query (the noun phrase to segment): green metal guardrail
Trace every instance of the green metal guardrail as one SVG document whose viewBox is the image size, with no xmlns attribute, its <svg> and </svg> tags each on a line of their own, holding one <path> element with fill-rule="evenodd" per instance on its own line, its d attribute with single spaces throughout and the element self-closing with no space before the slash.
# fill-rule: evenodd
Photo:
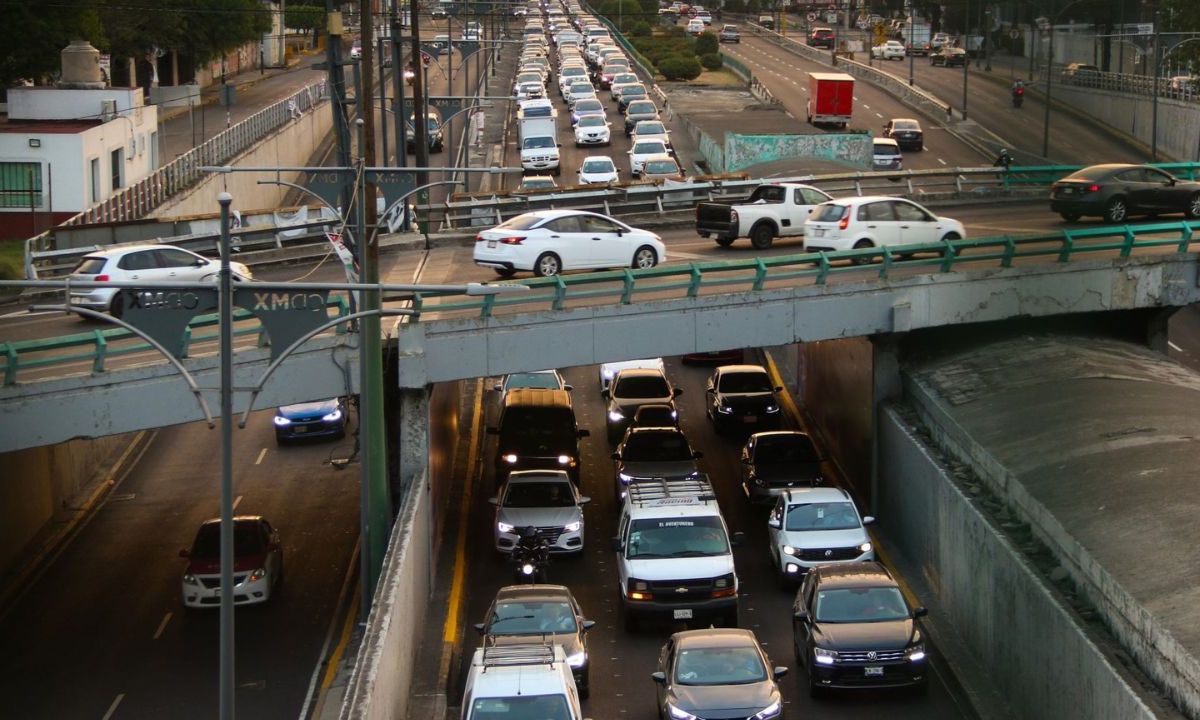
<svg viewBox="0 0 1200 720">
<path fill-rule="evenodd" d="M 956 240 L 938 243 L 798 254 L 768 258 L 667 265 L 636 271 L 630 269 L 519 281 L 531 288 L 530 292 L 465 298 L 457 293 L 414 294 L 411 307 L 419 313 L 410 320 L 419 323 L 421 314 L 471 313 L 483 318 L 492 317 L 497 309 L 519 307 L 529 312 L 565 310 L 568 301 L 595 300 L 628 306 L 644 295 L 667 293 L 667 297 L 698 297 L 703 289 L 727 289 L 731 292 L 761 292 L 770 284 L 809 281 L 821 286 L 837 275 L 874 275 L 885 281 L 896 271 L 927 268 L 936 273 L 953 273 L 964 264 L 995 263 L 997 267 L 1010 268 L 1018 259 L 1047 258 L 1062 264 L 1080 256 L 1115 252 L 1123 259 L 1139 249 L 1168 248 L 1187 253 L 1200 223 L 1176 222 L 1080 229 L 1018 237 L 1006 236 Z M 110 350 L 110 342 L 135 338 L 130 332 L 120 329 L 0 344 L 5 386 L 17 383 L 19 370 L 91 360 L 93 373 L 104 372 L 107 358 L 152 349 L 143 342 Z M 214 327 L 217 317 L 208 314 L 192 321 L 183 351 L 193 342 L 215 339 L 215 332 L 192 336 L 190 328 Z M 234 330 L 239 335 L 259 334 L 260 345 L 265 339 L 260 327 L 247 323 L 247 327 Z M 334 295 L 328 302 L 344 316 L 348 311 L 346 298 Z M 80 348 L 79 352 L 46 357 L 45 353 Z M 244 311 L 236 319 L 253 320 Z"/>
<path fill-rule="evenodd" d="M 154 350 L 149 343 L 137 342 L 110 348 L 113 343 L 128 340 L 137 340 L 138 336 L 124 328 L 116 327 L 54 338 L 0 343 L 0 355 L 5 361 L 3 368 L 3 385 L 8 386 L 17 383 L 19 371 L 83 361 L 91 361 L 93 374 L 105 372 L 107 359 Z M 214 313 L 198 316 L 186 327 L 179 349 L 179 357 L 187 357 L 192 343 L 217 340 L 218 315 Z M 260 323 L 234 329 L 234 336 L 258 335 L 258 345 L 263 348 L 267 343 L 267 337 Z M 335 309 L 337 318 L 349 314 L 349 303 L 345 296 L 331 296 L 326 305 Z M 241 309 L 235 309 L 234 322 L 256 320 L 252 314 Z M 64 355 L 46 355 L 57 351 L 79 349 Z M 344 324 L 336 327 L 337 335 L 347 332 Z M 212 332 L 193 332 L 204 328 L 213 328 Z"/>
</svg>

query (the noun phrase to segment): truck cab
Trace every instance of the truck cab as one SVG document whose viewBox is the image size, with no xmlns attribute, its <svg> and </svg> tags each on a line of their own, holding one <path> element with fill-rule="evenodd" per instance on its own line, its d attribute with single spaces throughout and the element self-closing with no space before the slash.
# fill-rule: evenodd
<svg viewBox="0 0 1200 720">
<path fill-rule="evenodd" d="M 713 237 L 719 246 L 728 247 L 739 237 L 748 237 L 754 250 L 763 250 L 770 247 L 775 237 L 803 236 L 805 222 L 814 207 L 833 198 L 814 186 L 795 183 L 770 183 L 761 185 L 744 201 L 734 203 L 715 201 L 698 203 L 696 207 L 696 230 L 701 237 Z"/>
</svg>

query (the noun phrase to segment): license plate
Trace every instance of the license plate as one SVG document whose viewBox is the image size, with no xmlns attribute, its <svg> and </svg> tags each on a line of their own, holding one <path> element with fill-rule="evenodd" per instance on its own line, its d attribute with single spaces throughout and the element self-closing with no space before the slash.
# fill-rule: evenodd
<svg viewBox="0 0 1200 720">
<path fill-rule="evenodd" d="M 752 423 L 757 422 L 757 417 L 754 415 L 748 415 L 743 417 L 743 422 L 748 423 Z"/>
<path fill-rule="evenodd" d="M 498 241 L 494 240 L 488 240 L 487 243 L 487 248 L 492 249 L 492 248 L 496 248 L 498 244 Z"/>
<path fill-rule="evenodd" d="M 682 609 L 675 609 L 673 612 L 673 617 L 678 620 L 683 619 L 693 619 L 693 610 L 689 608 L 684 608 Z"/>
<path fill-rule="evenodd" d="M 884 668 L 880 666 L 868 666 L 864 668 L 864 675 L 867 677 L 880 677 L 884 675 Z"/>
<path fill-rule="evenodd" d="M 814 228 L 813 233 L 815 237 L 823 237 L 825 234 L 825 229 L 821 228 Z"/>
<path fill-rule="evenodd" d="M 293 427 L 293 432 L 297 434 L 302 434 L 308 432 L 308 428 L 305 426 L 298 425 Z"/>
<path fill-rule="evenodd" d="M 84 302 L 84 298 L 80 297 L 70 297 L 70 304 L 81 304 Z"/>
<path fill-rule="evenodd" d="M 1059 194 L 1064 195 L 1068 195 L 1073 194 L 1074 190 L 1071 188 L 1063 188 L 1059 190 Z"/>
</svg>

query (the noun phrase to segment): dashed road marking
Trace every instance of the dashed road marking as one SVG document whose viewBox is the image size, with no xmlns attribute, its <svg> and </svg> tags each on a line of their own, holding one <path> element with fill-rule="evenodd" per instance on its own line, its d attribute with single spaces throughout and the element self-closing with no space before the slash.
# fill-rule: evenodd
<svg viewBox="0 0 1200 720">
<path fill-rule="evenodd" d="M 125 696 L 123 693 L 117 695 L 105 714 L 103 715 L 102 720 L 109 720 L 114 714 L 117 708 Z"/>
<path fill-rule="evenodd" d="M 1168 341 L 1168 346 L 1177 352 L 1181 353 L 1185 352 L 1181 347 L 1170 341 Z"/>
<path fill-rule="evenodd" d="M 261 448 L 261 450 L 254 464 L 259 465 L 262 461 L 267 451 L 267 447 Z"/>
<path fill-rule="evenodd" d="M 232 505 L 232 509 L 236 510 L 238 506 L 243 498 L 243 496 L 239 495 L 235 500 Z"/>
<path fill-rule="evenodd" d="M 937 158 L 937 161 L 943 165 L 947 165 L 947 164 L 943 159 L 939 158 Z"/>
<path fill-rule="evenodd" d="M 173 612 L 167 612 L 161 622 L 152 638 L 154 640 L 158 640 L 161 636 L 173 615 Z"/>
</svg>

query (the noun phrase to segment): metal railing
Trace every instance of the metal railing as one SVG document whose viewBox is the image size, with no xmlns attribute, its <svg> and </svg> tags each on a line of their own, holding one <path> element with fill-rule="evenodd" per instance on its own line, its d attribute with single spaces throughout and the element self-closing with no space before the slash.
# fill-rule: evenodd
<svg viewBox="0 0 1200 720">
<path fill-rule="evenodd" d="M 1159 98 L 1172 99 L 1190 102 L 1200 102 L 1200 85 L 1197 81 L 1177 82 L 1169 78 L 1160 77 L 1156 79 L 1146 75 L 1101 72 L 1089 70 L 1075 70 L 1063 69 L 1058 72 L 1057 81 L 1064 85 L 1153 97 L 1157 81 Z"/>
<path fill-rule="evenodd" d="M 1124 259 L 1137 251 L 1167 248 L 1179 253 L 1189 252 L 1200 223 L 1179 222 L 1079 229 L 1017 237 L 1004 236 L 831 252 L 802 253 L 778 257 L 666 265 L 644 270 L 622 270 L 518 281 L 531 288 L 529 292 L 476 297 L 455 293 L 418 293 L 411 296 L 412 322 L 419 322 L 423 317 L 452 318 L 472 315 L 489 319 L 500 308 L 513 312 L 563 311 L 569 304 L 628 305 L 653 293 L 655 300 L 686 298 L 723 293 L 757 292 L 807 284 L 827 285 L 833 277 L 847 275 L 860 282 L 872 277 L 886 282 L 895 271 L 910 275 L 914 268 L 937 274 L 990 267 L 1008 268 L 1021 259 L 1063 264 L 1079 258 L 1114 253 Z M 0 343 L 4 384 L 11 385 L 19 381 L 19 371 L 82 362 L 91 363 L 93 373 L 105 372 L 107 358 L 150 350 L 143 342 L 112 349 L 112 343 L 133 338 L 125 330 L 100 330 L 63 337 Z M 259 333 L 259 343 L 264 339 L 256 319 L 239 313 L 246 323 L 235 331 L 241 336 Z M 194 319 L 191 328 L 213 327 L 215 314 Z M 332 296 L 329 302 L 343 316 L 347 311 L 344 297 Z M 189 336 L 184 342 L 211 341 L 215 333 Z"/>
</svg>

